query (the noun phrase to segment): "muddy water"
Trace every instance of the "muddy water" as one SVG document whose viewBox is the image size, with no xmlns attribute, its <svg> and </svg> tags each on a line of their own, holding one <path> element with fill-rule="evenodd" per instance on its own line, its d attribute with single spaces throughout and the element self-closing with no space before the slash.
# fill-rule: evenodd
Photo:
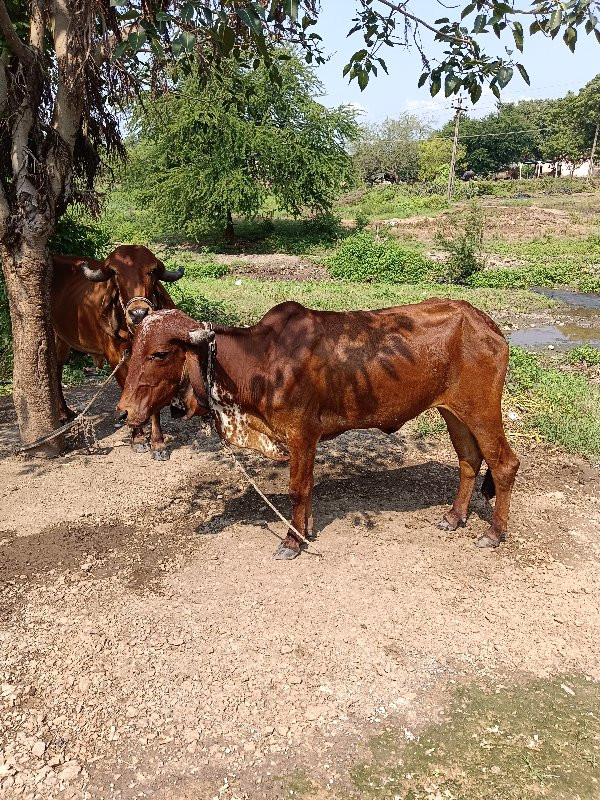
<svg viewBox="0 0 600 800">
<path fill-rule="evenodd" d="M 513 331 L 509 337 L 510 343 L 530 349 L 545 349 L 549 347 L 559 350 L 566 350 L 583 345 L 591 345 L 600 349 L 600 296 L 595 294 L 587 294 L 564 290 L 533 287 L 534 291 L 556 300 L 564 304 L 563 309 L 558 309 L 557 313 L 566 321 L 555 324 L 541 324 Z"/>
</svg>

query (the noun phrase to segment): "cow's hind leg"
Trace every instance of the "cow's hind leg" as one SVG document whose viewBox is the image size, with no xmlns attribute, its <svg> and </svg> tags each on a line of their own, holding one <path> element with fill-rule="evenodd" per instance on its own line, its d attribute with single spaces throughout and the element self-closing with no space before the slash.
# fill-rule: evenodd
<svg viewBox="0 0 600 800">
<path fill-rule="evenodd" d="M 491 479 L 486 475 L 482 488 L 482 492 L 489 497 L 493 496 L 495 488 L 496 498 L 492 520 L 489 528 L 478 542 L 478 547 L 497 547 L 505 538 L 512 490 L 516 474 L 520 464 L 519 460 L 511 448 L 506 438 L 500 413 L 490 418 L 477 419 L 469 426 L 476 439 L 483 457 L 487 463 L 491 474 Z"/>
<path fill-rule="evenodd" d="M 168 449 L 164 439 L 160 423 L 160 414 L 152 415 L 151 422 L 151 444 L 152 458 L 155 460 L 165 461 L 170 459 L 170 452 Z"/>
<path fill-rule="evenodd" d="M 289 492 L 293 507 L 292 524 L 296 530 L 305 537 L 309 534 L 309 525 L 312 529 L 312 493 L 314 477 L 314 463 L 318 439 L 307 438 L 300 438 L 296 443 L 288 442 L 290 457 L 290 473 Z M 280 544 L 274 555 L 278 559 L 285 560 L 294 559 L 301 551 L 301 542 L 291 528 L 285 540 Z"/>
<path fill-rule="evenodd" d="M 466 522 L 469 504 L 475 483 L 482 461 L 482 454 L 475 438 L 467 426 L 449 410 L 440 408 L 440 413 L 446 423 L 452 443 L 459 459 L 460 473 L 460 479 L 458 491 L 451 509 L 444 514 L 437 526 L 443 530 L 453 531 Z"/>
</svg>

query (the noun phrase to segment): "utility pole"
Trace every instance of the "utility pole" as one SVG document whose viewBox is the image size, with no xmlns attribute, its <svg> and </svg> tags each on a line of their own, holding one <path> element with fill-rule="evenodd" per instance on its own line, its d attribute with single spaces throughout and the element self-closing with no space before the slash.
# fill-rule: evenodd
<svg viewBox="0 0 600 800">
<path fill-rule="evenodd" d="M 463 100 L 460 94 L 457 101 L 453 106 L 455 110 L 455 122 L 454 137 L 450 169 L 448 179 L 447 193 L 446 198 L 449 203 L 451 199 L 454 179 L 455 165 L 461 114 L 464 110 L 462 104 Z"/>
<path fill-rule="evenodd" d="M 596 149 L 600 127 L 600 116 L 597 122 L 591 153 L 590 160 L 590 166 L 589 177 L 593 179 L 594 166 L 594 162 Z"/>
</svg>

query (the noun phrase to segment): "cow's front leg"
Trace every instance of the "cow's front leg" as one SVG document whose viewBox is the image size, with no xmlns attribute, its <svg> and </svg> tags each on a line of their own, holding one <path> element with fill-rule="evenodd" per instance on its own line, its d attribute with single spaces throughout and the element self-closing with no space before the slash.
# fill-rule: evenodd
<svg viewBox="0 0 600 800">
<path fill-rule="evenodd" d="M 305 537 L 309 534 L 309 519 L 312 528 L 312 493 L 314 477 L 314 463 L 318 439 L 312 441 L 307 437 L 302 441 L 295 443 L 289 443 L 290 461 L 290 473 L 289 492 L 293 507 L 292 524 L 297 531 Z M 274 554 L 276 558 L 282 560 L 290 560 L 299 555 L 301 548 L 301 542 L 290 527 L 286 538 L 280 545 Z"/>
<path fill-rule="evenodd" d="M 144 432 L 144 426 L 140 426 L 132 429 L 131 438 L 131 446 L 134 452 L 139 453 L 147 453 L 150 449 L 150 445 Z"/>
<path fill-rule="evenodd" d="M 160 423 L 160 414 L 154 414 L 151 419 L 151 442 L 152 458 L 155 460 L 165 461 L 170 459 L 170 452 L 168 449 L 163 436 Z"/>
</svg>

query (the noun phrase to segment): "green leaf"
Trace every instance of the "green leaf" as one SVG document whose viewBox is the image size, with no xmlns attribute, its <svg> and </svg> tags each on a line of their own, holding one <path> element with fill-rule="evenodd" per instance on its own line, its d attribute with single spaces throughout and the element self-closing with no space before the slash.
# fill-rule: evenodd
<svg viewBox="0 0 600 800">
<path fill-rule="evenodd" d="M 257 35 L 262 34 L 262 23 L 260 18 L 256 12 L 252 7 L 247 7 L 245 8 L 240 8 L 236 9 L 237 15 L 242 22 Z"/>
<path fill-rule="evenodd" d="M 562 21 L 563 15 L 562 9 L 557 8 L 552 15 L 549 24 L 548 28 L 551 32 L 553 31 L 557 31 L 560 27 Z"/>
<path fill-rule="evenodd" d="M 126 51 L 128 49 L 129 45 L 127 41 L 123 41 L 115 49 L 112 56 L 112 59 L 115 60 L 119 59 Z"/>
<path fill-rule="evenodd" d="M 425 72 L 421 74 L 421 75 L 418 82 L 418 88 L 420 88 L 424 85 L 427 80 L 429 73 Z"/>
<path fill-rule="evenodd" d="M 456 92 L 457 88 L 461 85 L 461 79 L 451 74 L 448 74 L 445 79 L 445 96 L 448 97 L 452 94 Z"/>
<path fill-rule="evenodd" d="M 522 64 L 518 63 L 517 62 L 516 66 L 527 85 L 530 85 L 530 79 L 528 74 L 525 68 Z"/>
<path fill-rule="evenodd" d="M 469 88 L 469 93 L 471 101 L 474 105 L 480 98 L 482 93 L 482 88 L 480 84 L 476 83 Z"/>
<path fill-rule="evenodd" d="M 473 29 L 473 33 L 479 33 L 483 32 L 486 26 L 487 18 L 485 14 L 478 14 L 474 22 Z"/>
<path fill-rule="evenodd" d="M 361 91 L 365 89 L 368 84 L 369 80 L 368 74 L 365 70 L 361 70 L 358 74 L 358 83 Z"/>
<path fill-rule="evenodd" d="M 461 20 L 473 12 L 474 9 L 476 4 L 473 2 L 468 4 L 468 5 L 464 7 L 461 13 Z"/>
<path fill-rule="evenodd" d="M 517 49 L 521 52 L 523 52 L 523 41 L 524 35 L 523 28 L 520 22 L 517 21 L 513 23 L 513 36 Z"/>
<path fill-rule="evenodd" d="M 297 21 L 298 15 L 299 0 L 284 0 L 283 9 L 284 14 L 289 17 L 293 22 Z"/>
<path fill-rule="evenodd" d="M 441 88 L 441 75 L 436 75 L 432 77 L 430 87 L 430 93 L 432 97 L 436 96 L 439 92 Z"/>
<path fill-rule="evenodd" d="M 577 30 L 573 27 L 568 27 L 565 31 L 563 39 L 571 51 L 571 52 L 575 52 L 575 50 L 577 39 Z"/>
<path fill-rule="evenodd" d="M 513 76 L 513 71 L 512 67 L 504 66 L 498 71 L 497 76 L 498 83 L 502 89 L 509 83 Z"/>
<path fill-rule="evenodd" d="M 496 97 L 496 98 L 500 99 L 500 91 L 497 84 L 493 82 L 491 84 L 490 82 L 490 87 L 493 93 Z"/>
</svg>

